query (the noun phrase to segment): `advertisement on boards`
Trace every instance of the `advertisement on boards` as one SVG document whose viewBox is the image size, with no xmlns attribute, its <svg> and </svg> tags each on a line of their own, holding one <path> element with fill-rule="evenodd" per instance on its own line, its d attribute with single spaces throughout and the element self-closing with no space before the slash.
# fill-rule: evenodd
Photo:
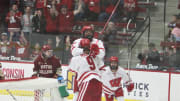
<svg viewBox="0 0 180 101">
<path fill-rule="evenodd" d="M 171 74 L 171 75 L 167 72 L 162 72 L 145 70 L 130 70 L 129 72 L 133 82 L 134 82 L 135 86 L 133 91 L 129 93 L 127 92 L 126 87 L 122 87 L 124 88 L 124 92 L 125 98 L 127 101 L 180 101 L 180 96 L 178 96 L 176 95 L 180 93 L 180 86 L 179 88 L 180 82 L 180 74 Z M 26 63 L 20 62 L 22 63 L 16 62 L 0 62 L 2 65 L 2 69 L 6 79 L 15 79 L 22 78 L 31 77 L 33 73 L 33 63 Z M 65 79 L 67 82 L 67 89 L 68 89 L 70 93 L 72 93 L 73 85 L 72 81 L 73 81 L 75 74 L 69 71 L 68 72 L 68 67 L 67 65 L 63 65 L 62 68 L 62 75 Z M 170 85 L 169 87 L 169 83 L 170 81 Z"/>
</svg>

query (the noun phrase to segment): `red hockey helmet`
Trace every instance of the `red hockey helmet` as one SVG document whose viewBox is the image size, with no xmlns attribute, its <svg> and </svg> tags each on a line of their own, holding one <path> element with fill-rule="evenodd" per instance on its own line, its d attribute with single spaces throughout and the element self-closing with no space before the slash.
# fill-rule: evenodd
<svg viewBox="0 0 180 101">
<path fill-rule="evenodd" d="M 111 56 L 109 62 L 110 60 L 110 69 L 113 71 L 111 72 L 116 72 L 118 68 L 118 57 L 114 56 Z"/>
<path fill-rule="evenodd" d="M 81 29 L 81 34 L 83 34 L 86 30 L 90 30 L 93 31 L 93 28 L 90 26 L 83 26 L 82 31 Z"/>
<path fill-rule="evenodd" d="M 52 50 L 50 45 L 43 45 L 42 50 L 43 51 Z"/>
<path fill-rule="evenodd" d="M 83 38 L 80 42 L 80 46 L 83 48 L 88 47 L 90 47 L 90 40 L 86 38 Z"/>
<path fill-rule="evenodd" d="M 110 62 L 114 61 L 118 62 L 118 57 L 115 56 L 111 56 L 109 60 Z"/>
</svg>

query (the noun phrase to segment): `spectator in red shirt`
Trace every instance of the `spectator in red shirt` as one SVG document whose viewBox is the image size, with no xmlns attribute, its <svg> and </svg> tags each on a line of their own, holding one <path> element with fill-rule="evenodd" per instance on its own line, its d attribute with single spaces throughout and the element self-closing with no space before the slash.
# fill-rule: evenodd
<svg viewBox="0 0 180 101">
<path fill-rule="evenodd" d="M 57 34 L 57 30 L 58 18 L 58 11 L 56 9 L 55 5 L 46 5 L 48 6 L 44 8 L 44 12 L 46 20 L 46 32 L 52 34 Z"/>
<path fill-rule="evenodd" d="M 20 34 L 21 20 L 20 22 L 22 14 L 22 13 L 18 11 L 18 9 L 17 4 L 13 4 L 12 7 L 12 8 L 9 12 L 6 17 L 6 21 L 8 24 L 8 31 L 10 34 L 10 39 L 9 40 L 17 41 L 19 38 Z"/>
<path fill-rule="evenodd" d="M 69 11 L 73 11 L 74 9 L 75 2 L 74 1 L 76 0 L 60 0 L 60 3 L 59 1 L 57 5 L 60 10 L 61 5 L 67 5 L 68 12 Z"/>
<path fill-rule="evenodd" d="M 13 46 L 12 42 L 9 42 L 8 39 L 7 33 L 2 33 L 1 35 L 0 48 L 0 54 L 5 57 L 10 56 L 12 51 L 12 46 Z"/>
<path fill-rule="evenodd" d="M 81 0 L 79 1 L 79 5 L 78 9 L 77 9 L 73 11 L 68 11 L 67 6 L 66 5 L 62 5 L 60 11 L 58 19 L 58 25 L 59 23 L 58 30 L 60 32 L 72 32 L 72 28 L 74 24 L 74 16 L 80 12 L 82 7 Z"/>
<path fill-rule="evenodd" d="M 36 3 L 36 8 L 39 8 L 37 9 L 45 7 L 47 3 L 47 0 L 36 0 L 36 1 L 35 5 Z"/>
<path fill-rule="evenodd" d="M 118 0 L 102 0 L 101 3 L 101 12 L 98 17 L 98 21 L 103 22 L 107 21 L 107 20 L 111 14 L 114 9 L 116 4 Z M 121 12 L 122 12 L 121 4 L 122 6 L 121 1 L 118 7 L 112 16 L 111 21 L 116 21 L 117 17 L 117 14 Z M 119 16 L 118 17 L 119 19 Z"/>
<path fill-rule="evenodd" d="M 22 59 L 28 59 L 29 57 L 29 50 L 28 52 L 29 48 L 29 43 L 26 39 L 23 34 L 22 34 L 19 40 L 20 41 L 18 41 L 14 43 L 15 49 L 16 50 L 15 53 L 16 51 L 15 55 L 16 57 L 20 57 Z"/>
<path fill-rule="evenodd" d="M 100 0 L 83 0 L 85 5 L 84 11 L 84 15 L 85 19 L 87 19 L 89 21 L 97 21 L 99 13 L 101 12 L 100 7 Z"/>
</svg>

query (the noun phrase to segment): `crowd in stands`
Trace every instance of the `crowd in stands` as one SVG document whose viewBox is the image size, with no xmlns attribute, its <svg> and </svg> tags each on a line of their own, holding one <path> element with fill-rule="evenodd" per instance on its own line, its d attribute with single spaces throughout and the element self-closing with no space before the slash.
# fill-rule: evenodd
<svg viewBox="0 0 180 101">
<path fill-rule="evenodd" d="M 163 49 L 162 50 L 158 50 L 153 42 L 148 45 L 148 49 L 144 49 L 143 51 L 139 53 L 137 57 L 140 61 L 141 66 L 142 65 L 155 66 L 158 68 L 154 68 L 158 70 L 171 71 L 178 71 L 179 73 L 180 69 L 180 65 L 179 61 L 180 57 L 180 48 L 175 46 L 163 47 Z"/>
<path fill-rule="evenodd" d="M 24 54 L 28 54 L 28 48 L 32 47 L 31 45 L 30 38 L 32 34 L 52 35 L 56 35 L 55 41 L 56 47 L 60 46 L 58 45 L 60 41 L 64 41 L 66 46 L 66 50 L 68 50 L 72 41 L 71 36 L 65 36 L 65 39 L 59 40 L 58 34 L 59 35 L 66 33 L 72 33 L 76 21 L 87 21 L 102 22 L 106 22 L 116 5 L 119 0 L 9 0 L 9 7 L 6 12 L 2 12 L 4 16 L 0 16 L 0 29 L 1 37 L 1 55 L 4 56 L 13 55 L 12 51 L 15 52 L 15 50 Z M 118 22 L 122 21 L 128 22 L 129 19 L 135 20 L 136 14 L 135 13 L 137 6 L 137 0 L 122 0 L 113 15 L 111 19 L 111 23 Z M 105 37 L 101 38 L 108 43 L 109 31 L 114 30 L 110 26 L 107 30 Z M 19 56 L 23 59 L 34 56 L 29 54 L 24 56 L 18 55 L 15 56 Z M 32 46 L 39 47 L 42 45 L 37 42 Z M 36 51 L 31 53 L 37 54 L 39 49 L 35 50 Z M 25 49 L 18 50 L 17 46 Z M 98 38 L 98 33 L 95 33 L 95 37 Z M 7 48 L 2 48 L 5 47 Z"/>
<path fill-rule="evenodd" d="M 0 56 L 12 56 L 19 57 L 26 60 L 34 60 L 38 55 L 41 51 L 41 46 L 44 44 L 48 44 L 52 46 L 56 53 L 63 49 L 63 55 L 69 56 L 70 52 L 70 46 L 72 43 L 79 35 L 73 37 L 68 34 L 74 33 L 74 28 L 77 21 L 81 21 L 84 22 L 88 21 L 93 22 L 106 22 L 110 16 L 118 1 L 119 0 L 10 0 L 10 7 L 7 12 L 3 12 L 0 16 L 0 31 L 1 35 L 0 50 Z M 119 29 L 115 26 L 115 22 L 125 22 L 127 23 L 130 19 L 132 22 L 136 22 L 136 17 L 138 14 L 138 7 L 137 0 L 121 0 L 116 10 L 113 14 L 111 19 L 107 27 L 104 32 L 103 36 L 99 36 L 99 32 L 95 32 L 94 36 L 94 37 L 102 40 L 106 49 L 106 53 L 110 52 L 111 53 L 115 52 L 117 49 L 109 47 L 117 42 L 113 41 L 117 38 L 117 33 Z M 164 47 L 166 51 L 161 53 L 155 48 L 154 44 L 150 44 L 149 51 L 143 52 L 137 56 L 141 61 L 142 64 L 148 64 L 169 66 L 173 66 L 177 63 L 175 58 L 173 58 L 177 53 L 177 47 Z M 168 26 L 170 29 L 168 39 L 174 42 L 180 41 L 180 14 L 178 15 L 174 15 L 172 20 Z M 49 37 L 44 39 L 41 37 L 44 35 L 49 35 L 54 37 L 52 38 Z M 91 24 L 94 31 L 96 30 L 95 25 Z M 32 35 L 33 35 L 37 38 L 33 39 Z M 119 52 L 119 47 L 116 51 Z M 80 30 L 82 28 L 76 28 Z"/>
<path fill-rule="evenodd" d="M 168 24 L 169 32 L 168 36 L 169 40 L 169 41 L 174 42 L 180 42 L 180 14 L 174 14 L 172 17 L 172 21 Z"/>
<path fill-rule="evenodd" d="M 74 24 L 75 21 L 94 21 L 103 22 L 107 21 L 107 20 L 115 7 L 115 6 L 118 1 L 119 0 L 10 0 L 10 5 L 11 7 L 6 17 L 6 22 L 8 25 L 8 31 L 12 34 L 20 31 L 20 28 L 23 32 L 27 33 L 34 32 L 43 33 L 58 34 L 62 32 L 72 32 L 72 28 Z M 114 13 L 112 18 L 110 19 L 113 21 L 122 21 L 123 18 L 127 20 L 131 19 L 134 21 L 137 14 L 136 9 L 137 11 L 137 1 L 135 0 L 121 0 L 121 1 L 118 7 Z"/>
<path fill-rule="evenodd" d="M 168 36 L 167 34 L 166 39 L 164 43 L 162 44 L 161 44 L 163 52 L 162 50 L 162 52 L 156 48 L 154 43 L 150 43 L 148 47 L 148 49 L 142 50 L 144 51 L 138 54 L 138 58 L 141 62 L 142 65 L 146 65 L 150 64 L 154 66 L 158 66 L 162 68 L 159 69 L 169 70 L 173 71 L 176 70 L 180 71 L 180 65 L 179 61 L 180 57 L 180 24 L 180 14 L 175 14 L 172 16 L 172 20 L 171 20 L 168 25 L 169 31 Z"/>
</svg>

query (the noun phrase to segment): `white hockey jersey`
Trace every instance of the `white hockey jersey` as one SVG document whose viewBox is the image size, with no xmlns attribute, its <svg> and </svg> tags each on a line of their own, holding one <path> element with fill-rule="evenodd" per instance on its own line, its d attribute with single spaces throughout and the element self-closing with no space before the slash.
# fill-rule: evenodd
<svg viewBox="0 0 180 101">
<path fill-rule="evenodd" d="M 105 66 L 105 71 L 102 72 L 102 76 L 100 77 L 102 77 L 103 89 L 104 93 L 111 95 L 114 95 L 115 91 L 119 88 L 122 87 L 123 83 L 125 83 L 125 85 L 129 85 L 127 84 L 131 83 L 131 78 L 129 76 L 122 67 L 119 66 L 117 72 L 115 73 L 112 72 L 109 66 L 107 66 L 106 68 Z"/>
<path fill-rule="evenodd" d="M 77 74 L 77 78 L 78 84 L 79 85 L 83 82 L 90 81 L 92 79 L 96 79 L 100 81 L 101 81 L 101 78 L 99 74 L 99 67 L 98 69 L 97 64 L 95 60 L 87 55 L 88 54 L 81 54 L 81 55 L 73 57 L 70 62 L 69 66 L 69 70 L 76 73 Z"/>
<path fill-rule="evenodd" d="M 105 50 L 103 42 L 100 40 L 93 38 L 92 42 L 90 43 L 93 44 L 97 44 L 99 48 L 99 54 L 96 56 L 95 61 L 97 62 L 97 66 L 99 67 L 103 67 L 104 65 L 103 59 L 104 59 L 105 54 Z M 71 46 L 71 54 L 74 56 L 78 56 L 82 54 L 83 54 L 83 49 L 81 48 L 79 48 L 80 42 L 82 39 L 83 38 L 78 38 L 80 39 L 75 40 Z"/>
</svg>

